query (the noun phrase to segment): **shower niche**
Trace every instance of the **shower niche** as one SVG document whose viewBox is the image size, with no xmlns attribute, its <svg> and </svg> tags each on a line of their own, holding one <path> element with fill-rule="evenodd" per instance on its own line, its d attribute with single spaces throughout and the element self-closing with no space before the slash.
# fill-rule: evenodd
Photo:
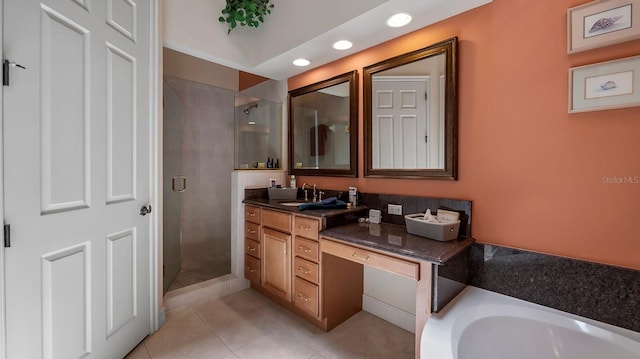
<svg viewBox="0 0 640 359">
<path fill-rule="evenodd" d="M 273 169 L 284 168 L 282 153 L 282 103 L 238 95 L 235 100 L 235 169 Z"/>
</svg>

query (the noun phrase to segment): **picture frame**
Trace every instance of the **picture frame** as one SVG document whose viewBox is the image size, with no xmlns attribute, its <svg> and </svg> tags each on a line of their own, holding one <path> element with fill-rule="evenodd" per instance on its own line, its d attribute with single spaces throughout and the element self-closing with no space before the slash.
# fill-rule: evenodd
<svg viewBox="0 0 640 359">
<path fill-rule="evenodd" d="M 640 106 L 640 55 L 626 58 L 570 68 L 569 73 L 569 113 L 604 110 L 610 109 Z"/>
<path fill-rule="evenodd" d="M 640 0 L 599 0 L 568 9 L 567 16 L 567 50 L 569 54 L 588 50 L 640 38 Z"/>
</svg>

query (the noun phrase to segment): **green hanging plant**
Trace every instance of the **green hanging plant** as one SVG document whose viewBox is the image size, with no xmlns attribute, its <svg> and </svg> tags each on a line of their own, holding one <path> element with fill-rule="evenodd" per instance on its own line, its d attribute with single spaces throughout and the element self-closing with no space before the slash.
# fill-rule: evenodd
<svg viewBox="0 0 640 359">
<path fill-rule="evenodd" d="M 228 34 L 239 25 L 244 26 L 255 27 L 257 28 L 261 22 L 264 22 L 264 17 L 268 14 L 270 14 L 274 5 L 269 3 L 272 0 L 226 0 L 226 7 L 221 11 L 223 15 L 219 17 L 219 22 L 226 23 L 229 25 Z"/>
</svg>

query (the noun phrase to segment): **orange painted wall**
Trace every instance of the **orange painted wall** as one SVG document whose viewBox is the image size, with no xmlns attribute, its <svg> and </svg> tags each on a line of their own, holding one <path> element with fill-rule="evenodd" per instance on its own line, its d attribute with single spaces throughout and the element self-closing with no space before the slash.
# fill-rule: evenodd
<svg viewBox="0 0 640 359">
<path fill-rule="evenodd" d="M 637 223 L 640 212 L 640 184 L 606 184 L 602 177 L 640 177 L 640 107 L 575 114 L 568 114 L 568 69 L 572 67 L 631 56 L 640 55 L 640 40 L 570 55 L 566 54 L 566 13 L 568 8 L 582 4 L 584 0 L 496 0 L 489 4 L 289 79 L 289 89 L 295 89 L 355 69 L 362 75 L 362 68 L 375 62 L 455 36 L 459 39 L 459 180 L 455 182 L 377 179 L 363 178 L 362 92 L 360 93 L 359 178 L 301 177 L 298 182 L 316 183 L 321 188 L 344 189 L 353 184 L 363 192 L 459 198 L 473 200 L 472 234 L 479 242 L 523 249 L 631 268 L 640 269 L 640 237 Z"/>
<path fill-rule="evenodd" d="M 239 83 L 238 90 L 241 91 L 254 86 L 270 79 L 261 76 L 242 71 L 238 71 L 238 81 Z"/>
</svg>

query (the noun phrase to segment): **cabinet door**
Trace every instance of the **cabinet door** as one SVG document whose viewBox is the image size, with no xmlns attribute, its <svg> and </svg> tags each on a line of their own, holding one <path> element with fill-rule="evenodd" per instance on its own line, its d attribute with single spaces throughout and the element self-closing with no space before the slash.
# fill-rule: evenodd
<svg viewBox="0 0 640 359">
<path fill-rule="evenodd" d="M 262 286 L 266 289 L 288 301 L 291 301 L 291 236 L 287 234 L 267 229 L 264 229 L 262 235 L 262 251 L 261 255 L 262 267 Z"/>
</svg>

